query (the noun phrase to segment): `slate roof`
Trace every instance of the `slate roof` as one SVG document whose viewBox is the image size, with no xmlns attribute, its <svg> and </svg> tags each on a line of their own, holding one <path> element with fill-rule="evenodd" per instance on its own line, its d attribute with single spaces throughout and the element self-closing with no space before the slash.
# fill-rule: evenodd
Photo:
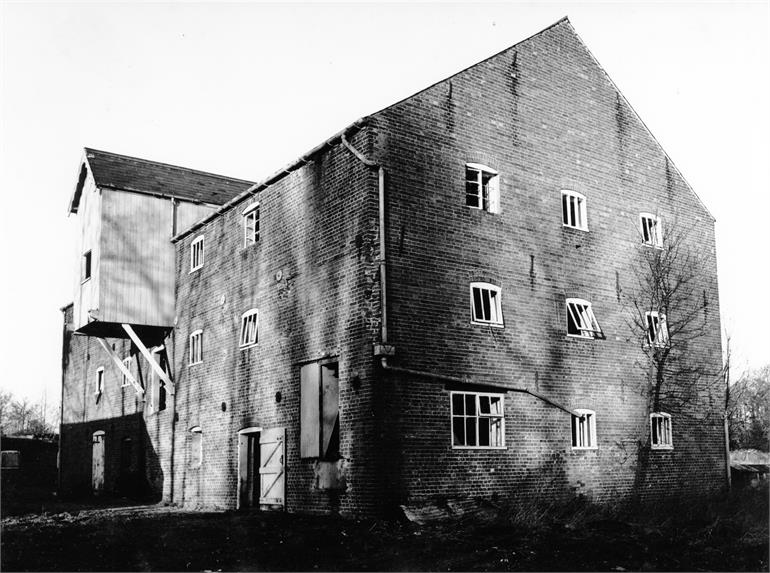
<svg viewBox="0 0 770 573">
<path fill-rule="evenodd" d="M 85 159 L 94 178 L 96 186 L 103 189 L 115 189 L 171 197 L 192 202 L 222 205 L 251 186 L 253 182 L 147 160 L 93 149 L 85 148 Z M 77 212 L 84 175 L 82 173 L 71 202 L 70 212 Z"/>
</svg>

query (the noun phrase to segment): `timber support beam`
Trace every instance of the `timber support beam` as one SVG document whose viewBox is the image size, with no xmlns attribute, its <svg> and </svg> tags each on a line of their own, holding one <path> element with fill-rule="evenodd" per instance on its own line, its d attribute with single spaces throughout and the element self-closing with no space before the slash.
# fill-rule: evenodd
<svg viewBox="0 0 770 573">
<path fill-rule="evenodd" d="M 164 383 L 166 388 L 171 394 L 175 394 L 175 386 L 168 373 L 158 364 L 150 351 L 138 336 L 130 324 L 122 324 L 123 328 L 133 342 L 148 362 L 154 371 Z"/>
</svg>

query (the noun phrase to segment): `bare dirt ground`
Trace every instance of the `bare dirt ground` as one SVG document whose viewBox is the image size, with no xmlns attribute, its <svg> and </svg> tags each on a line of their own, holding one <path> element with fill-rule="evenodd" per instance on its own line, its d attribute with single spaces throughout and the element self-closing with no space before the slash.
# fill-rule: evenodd
<svg viewBox="0 0 770 573">
<path fill-rule="evenodd" d="M 77 510 L 74 505 L 62 513 L 5 517 L 2 522 L 2 570 L 91 571 L 241 571 L 245 570 L 342 571 L 454 571 L 494 570 L 499 571 L 768 571 L 768 491 L 755 489 L 698 505 L 686 504 L 620 514 L 580 503 L 568 507 L 501 509 L 424 527 L 407 521 L 359 521 L 327 516 L 308 516 L 280 513 L 199 513 L 155 505 Z"/>
</svg>

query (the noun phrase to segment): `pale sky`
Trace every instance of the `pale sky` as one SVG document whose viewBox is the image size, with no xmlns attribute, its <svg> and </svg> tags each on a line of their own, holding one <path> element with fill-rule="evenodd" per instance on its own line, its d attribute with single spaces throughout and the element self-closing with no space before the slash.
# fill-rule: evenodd
<svg viewBox="0 0 770 573">
<path fill-rule="evenodd" d="M 565 15 L 716 218 L 722 322 L 732 336 L 736 372 L 770 363 L 770 177 L 770 2 L 678 2 L 352 3 L 343 4 L 11 2 L 0 0 L 0 189 L 3 201 L 0 223 L 2 326 L 0 333 L 0 387 L 37 400 L 46 389 L 50 400 L 60 394 L 62 306 L 72 300 L 74 226 L 66 211 L 84 145 L 105 150 L 251 180 L 259 180 L 356 119 L 376 111 L 540 31 Z"/>
</svg>

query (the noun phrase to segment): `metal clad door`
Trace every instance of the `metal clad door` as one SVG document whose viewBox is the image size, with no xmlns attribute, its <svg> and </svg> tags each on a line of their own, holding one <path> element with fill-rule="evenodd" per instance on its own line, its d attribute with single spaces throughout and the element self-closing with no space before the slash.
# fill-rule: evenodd
<svg viewBox="0 0 770 573">
<path fill-rule="evenodd" d="M 92 437 L 92 488 L 95 495 L 101 494 L 104 488 L 104 431 L 96 431 Z"/>
<path fill-rule="evenodd" d="M 285 449 L 285 428 L 274 428 L 272 429 L 263 429 L 260 435 L 259 452 L 259 469 L 260 493 L 259 502 L 261 506 L 269 506 L 276 509 L 283 509 L 285 505 L 285 469 L 284 465 Z"/>
</svg>

